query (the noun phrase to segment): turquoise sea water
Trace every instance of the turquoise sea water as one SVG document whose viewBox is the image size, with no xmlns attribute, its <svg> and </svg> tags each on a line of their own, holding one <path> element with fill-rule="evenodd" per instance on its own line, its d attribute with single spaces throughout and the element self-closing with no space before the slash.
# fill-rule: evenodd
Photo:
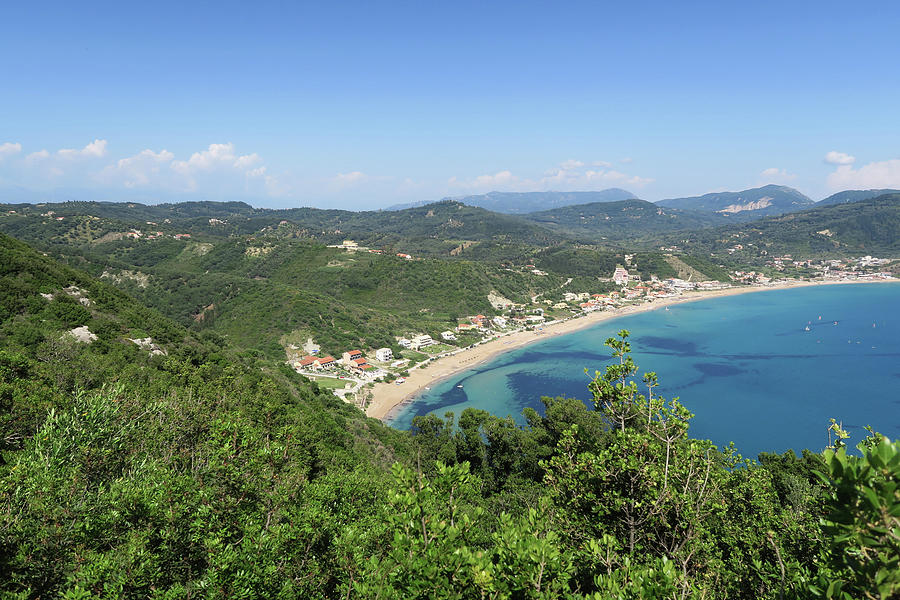
<svg viewBox="0 0 900 600">
<path fill-rule="evenodd" d="M 661 385 L 658 391 L 668 398 L 677 396 L 696 416 L 691 425 L 692 435 L 724 445 L 733 440 L 744 456 L 755 458 L 760 451 L 821 450 L 827 443 L 826 427 L 831 416 L 844 422 L 854 444 L 865 435 L 862 426 L 869 425 L 891 438 L 900 438 L 900 283 L 808 287 L 766 291 L 693 302 L 612 320 L 593 327 L 514 350 L 436 384 L 410 404 L 400 408 L 391 422 L 395 427 L 408 428 L 415 414 L 459 412 L 468 407 L 478 407 L 500 416 L 510 415 L 522 423 L 521 411 L 528 405 L 542 412 L 541 396 L 567 396 L 589 401 L 585 368 L 602 371 L 611 359 L 604 341 L 621 329 L 630 330 L 633 356 L 641 371 L 657 371 Z"/>
</svg>

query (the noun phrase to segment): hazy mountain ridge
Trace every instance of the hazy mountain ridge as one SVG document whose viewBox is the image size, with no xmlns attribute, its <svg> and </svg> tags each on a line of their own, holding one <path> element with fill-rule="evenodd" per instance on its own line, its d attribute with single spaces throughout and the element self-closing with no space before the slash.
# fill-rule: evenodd
<svg viewBox="0 0 900 600">
<path fill-rule="evenodd" d="M 533 212 L 566 206 L 605 202 L 612 202 L 637 198 L 634 194 L 626 190 L 618 188 L 610 188 L 602 191 L 585 191 L 563 192 L 554 191 L 540 192 L 492 192 L 485 194 L 444 198 L 442 201 L 455 201 L 471 206 L 479 207 L 496 212 L 510 214 L 525 214 Z M 390 206 L 385 210 L 399 210 L 424 206 L 432 203 L 431 200 L 413 203 Z"/>
<path fill-rule="evenodd" d="M 820 206 L 856 202 L 866 200 L 888 194 L 900 193 L 900 190 L 892 189 L 871 189 L 869 190 L 847 190 L 838 192 L 816 203 Z"/>
<path fill-rule="evenodd" d="M 745 221 L 761 217 L 798 211 L 813 205 L 814 201 L 797 190 L 786 186 L 768 185 L 762 187 L 733 192 L 715 192 L 698 196 L 660 200 L 657 204 L 664 207 L 711 212 L 732 217 L 735 220 Z"/>
</svg>

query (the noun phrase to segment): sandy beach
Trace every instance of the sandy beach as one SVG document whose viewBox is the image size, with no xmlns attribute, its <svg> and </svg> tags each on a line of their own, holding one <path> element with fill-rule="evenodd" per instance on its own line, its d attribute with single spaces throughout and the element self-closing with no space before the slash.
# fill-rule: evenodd
<svg viewBox="0 0 900 600">
<path fill-rule="evenodd" d="M 676 297 L 659 299 L 641 304 L 595 312 L 561 321 L 547 323 L 541 326 L 541 330 L 528 331 L 522 330 L 502 335 L 473 347 L 431 361 L 423 366 L 411 369 L 405 383 L 376 383 L 372 391 L 374 398 L 365 411 L 368 416 L 386 420 L 394 409 L 415 396 L 427 386 L 484 362 L 499 354 L 553 337 L 566 334 L 623 316 L 659 309 L 676 304 L 732 295 L 815 285 L 849 284 L 856 283 L 873 283 L 877 281 L 841 280 L 837 281 L 795 281 L 774 285 L 743 286 L 720 290 L 688 292 Z"/>
</svg>

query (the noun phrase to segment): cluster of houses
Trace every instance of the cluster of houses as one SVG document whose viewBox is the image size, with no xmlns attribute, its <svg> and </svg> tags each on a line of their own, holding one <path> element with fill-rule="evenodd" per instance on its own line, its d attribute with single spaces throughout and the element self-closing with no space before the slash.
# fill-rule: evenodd
<svg viewBox="0 0 900 600">
<path fill-rule="evenodd" d="M 296 359 L 289 364 L 299 372 L 311 372 L 330 371 L 336 369 L 342 369 L 353 375 L 357 375 L 365 379 L 377 379 L 387 374 L 384 370 L 377 366 L 369 363 L 361 350 L 355 349 L 344 352 L 339 361 L 330 355 L 326 356 L 307 355 Z M 386 363 L 394 358 L 390 348 L 380 348 L 375 351 L 375 357 L 378 362 Z"/>
<path fill-rule="evenodd" d="M 329 245 L 328 248 L 334 248 L 348 251 L 349 252 L 363 252 L 380 255 L 384 253 L 382 250 L 369 248 L 367 247 L 361 246 L 353 240 L 344 240 L 341 244 Z M 414 257 L 405 253 L 399 252 L 395 255 L 406 260 L 414 260 Z M 287 223 L 283 221 L 282 223 Z"/>
<path fill-rule="evenodd" d="M 834 280 L 876 279 L 891 278 L 890 273 L 878 271 L 878 269 L 893 262 L 892 259 L 873 257 L 869 255 L 853 259 L 795 259 L 789 254 L 768 259 L 765 265 L 777 271 L 782 272 L 789 268 L 808 269 L 814 272 L 816 276 Z M 750 283 L 766 283 L 771 279 L 753 271 L 746 272 L 734 271 L 732 279 Z"/>
</svg>

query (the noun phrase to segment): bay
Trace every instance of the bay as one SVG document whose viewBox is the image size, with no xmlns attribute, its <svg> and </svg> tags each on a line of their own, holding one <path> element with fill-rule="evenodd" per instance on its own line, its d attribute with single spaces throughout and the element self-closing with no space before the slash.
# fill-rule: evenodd
<svg viewBox="0 0 900 600">
<path fill-rule="evenodd" d="M 900 283 L 813 286 L 758 292 L 686 303 L 607 321 L 593 327 L 537 343 L 501 355 L 488 362 L 445 379 L 399 410 L 390 423 L 396 427 L 409 428 L 415 415 L 452 411 L 458 415 L 467 407 L 479 408 L 524 423 L 521 413 L 528 405 L 542 412 L 541 396 L 567 396 L 590 402 L 587 385 L 596 370 L 602 371 L 611 359 L 604 341 L 622 329 L 629 329 L 634 358 L 641 372 L 656 371 L 661 384 L 658 392 L 668 398 L 677 397 L 696 415 L 691 424 L 691 436 L 711 440 L 721 446 L 734 442 L 742 455 L 754 458 L 761 452 L 809 449 L 819 452 L 827 443 L 827 424 L 832 417 L 842 421 L 854 444 L 866 435 L 863 426 L 870 425 L 892 439 L 900 436 Z"/>
</svg>

